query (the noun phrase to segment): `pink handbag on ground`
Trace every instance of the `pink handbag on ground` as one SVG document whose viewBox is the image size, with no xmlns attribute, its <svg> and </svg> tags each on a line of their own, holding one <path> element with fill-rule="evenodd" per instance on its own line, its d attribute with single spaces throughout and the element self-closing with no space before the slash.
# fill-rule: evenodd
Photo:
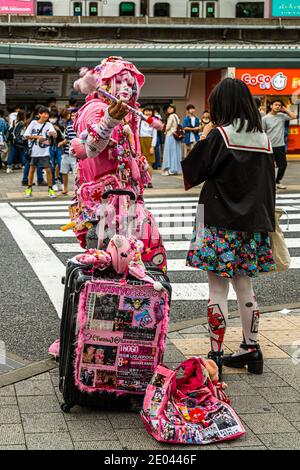
<svg viewBox="0 0 300 470">
<path fill-rule="evenodd" d="M 152 379 L 147 388 L 141 416 L 147 430 L 157 441 L 169 443 L 200 445 L 220 442 L 235 439 L 244 435 L 245 431 L 241 422 L 234 410 L 226 403 L 214 397 L 215 390 L 203 361 L 200 357 L 194 357 L 184 361 L 175 371 L 163 366 L 158 366 Z M 180 379 L 175 376 L 183 368 L 183 375 Z"/>
</svg>

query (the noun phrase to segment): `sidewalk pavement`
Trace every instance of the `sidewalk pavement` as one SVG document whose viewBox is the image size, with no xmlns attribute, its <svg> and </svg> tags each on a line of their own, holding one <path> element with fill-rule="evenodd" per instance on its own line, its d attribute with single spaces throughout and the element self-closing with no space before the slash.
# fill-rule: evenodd
<svg viewBox="0 0 300 470">
<path fill-rule="evenodd" d="M 182 175 L 174 176 L 161 176 L 161 170 L 154 171 L 153 181 L 154 189 L 145 189 L 145 196 L 149 197 L 153 196 L 157 197 L 170 196 L 198 196 L 200 192 L 200 186 L 192 189 L 187 192 L 184 189 Z M 19 199 L 24 199 L 24 193 L 26 188 L 21 185 L 22 174 L 22 170 L 16 170 L 11 174 L 6 174 L 5 170 L 1 169 L 0 172 L 0 201 Z M 287 190 L 281 190 L 277 193 L 294 192 L 300 192 L 300 162 L 294 162 L 289 162 L 287 172 L 283 182 L 287 185 Z M 33 196 L 32 200 L 37 199 L 48 199 L 47 186 L 43 187 L 39 186 L 33 186 Z M 71 190 L 73 187 L 73 178 L 71 174 L 69 180 L 69 186 L 70 190 L 69 194 L 70 198 L 73 194 Z M 58 192 L 56 197 L 60 200 L 66 199 L 67 197 Z"/>
<path fill-rule="evenodd" d="M 0 450 L 9 449 L 35 449 L 126 450 L 203 450 L 300 449 L 300 310 L 266 313 L 262 315 L 260 325 L 260 341 L 265 359 L 264 375 L 249 375 L 246 370 L 237 370 L 224 368 L 224 380 L 228 385 L 228 394 L 232 400 L 232 404 L 242 420 L 247 431 L 245 436 L 239 440 L 218 445 L 198 446 L 177 446 L 158 443 L 148 435 L 137 413 L 105 412 L 75 406 L 69 414 L 64 414 L 60 408 L 62 397 L 58 389 L 58 369 L 0 388 Z M 170 328 L 165 361 L 170 367 L 175 367 L 183 360 L 192 355 L 206 355 L 209 349 L 209 340 L 204 318 L 196 326 L 182 329 Z M 225 352 L 236 350 L 241 340 L 240 318 L 234 316 L 230 320 L 225 339 Z"/>
</svg>

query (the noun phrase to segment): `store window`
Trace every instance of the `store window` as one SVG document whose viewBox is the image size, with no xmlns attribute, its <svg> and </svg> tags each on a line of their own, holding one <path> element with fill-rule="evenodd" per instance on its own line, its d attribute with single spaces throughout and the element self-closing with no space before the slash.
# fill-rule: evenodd
<svg viewBox="0 0 300 470">
<path fill-rule="evenodd" d="M 121 2 L 120 5 L 120 16 L 135 16 L 135 3 L 133 2 Z"/>
<path fill-rule="evenodd" d="M 37 2 L 37 15 L 40 16 L 53 16 L 53 7 L 52 2 Z"/>
<path fill-rule="evenodd" d="M 215 16 L 215 2 L 207 2 L 206 5 L 206 17 L 209 18 L 214 18 Z"/>
<path fill-rule="evenodd" d="M 245 2 L 241 2 L 236 4 L 236 17 L 239 18 L 247 17 L 250 18 L 263 18 L 264 16 L 264 2 L 251 2 L 253 3 Z"/>
<path fill-rule="evenodd" d="M 73 15 L 76 16 L 82 16 L 82 2 L 75 2 L 73 6 Z"/>
<path fill-rule="evenodd" d="M 170 4 L 168 3 L 156 3 L 154 6 L 154 16 L 157 17 L 170 17 Z"/>
<path fill-rule="evenodd" d="M 200 15 L 200 7 L 198 2 L 192 2 L 190 6 L 191 13 L 191 17 L 197 17 L 197 19 Z"/>
<path fill-rule="evenodd" d="M 89 7 L 89 16 L 98 16 L 98 2 L 90 2 Z"/>
</svg>

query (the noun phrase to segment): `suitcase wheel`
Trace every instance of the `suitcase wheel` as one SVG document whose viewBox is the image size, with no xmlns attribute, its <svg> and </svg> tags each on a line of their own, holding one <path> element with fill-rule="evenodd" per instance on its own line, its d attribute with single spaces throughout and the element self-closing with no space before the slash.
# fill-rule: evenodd
<svg viewBox="0 0 300 470">
<path fill-rule="evenodd" d="M 75 405 L 64 403 L 62 403 L 61 406 L 61 410 L 65 413 L 69 413 L 72 408 Z"/>
</svg>

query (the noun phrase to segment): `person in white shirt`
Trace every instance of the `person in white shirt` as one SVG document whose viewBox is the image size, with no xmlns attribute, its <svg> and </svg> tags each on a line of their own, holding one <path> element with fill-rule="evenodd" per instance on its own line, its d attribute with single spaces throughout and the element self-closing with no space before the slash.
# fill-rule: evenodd
<svg viewBox="0 0 300 470">
<path fill-rule="evenodd" d="M 29 140 L 30 156 L 30 168 L 28 178 L 28 187 L 25 192 L 25 197 L 32 197 L 32 185 L 35 172 L 35 169 L 40 167 L 45 169 L 47 175 L 48 191 L 49 197 L 53 198 L 55 197 L 55 193 L 52 187 L 52 175 L 50 161 L 50 149 L 52 142 L 50 137 L 58 137 L 53 125 L 49 121 L 49 110 L 45 107 L 40 107 L 38 115 L 38 120 L 33 120 L 29 125 L 23 136 Z"/>
<path fill-rule="evenodd" d="M 139 134 L 141 149 L 142 154 L 146 157 L 149 164 L 149 169 L 148 171 L 152 179 L 153 171 L 153 165 L 155 162 L 155 148 L 157 141 L 157 130 L 152 127 L 145 121 L 141 120 L 139 127 Z M 153 116 L 153 110 L 149 107 L 144 107 L 143 113 L 147 118 Z M 148 183 L 148 187 L 152 188 L 153 187 L 152 183 Z"/>
<path fill-rule="evenodd" d="M 274 158 L 278 170 L 276 178 L 276 189 L 287 189 L 287 187 L 281 183 L 287 167 L 286 147 L 285 140 L 285 123 L 298 117 L 297 114 L 293 113 L 290 109 L 286 108 L 281 100 L 276 99 L 270 104 L 271 111 L 262 118 L 263 130 L 267 133 L 272 145 Z"/>
<path fill-rule="evenodd" d="M 8 111 L 9 113 L 8 118 L 9 128 L 13 128 L 14 126 L 15 120 L 16 122 L 18 112 L 20 111 L 20 107 L 18 106 L 8 106 Z"/>
</svg>

